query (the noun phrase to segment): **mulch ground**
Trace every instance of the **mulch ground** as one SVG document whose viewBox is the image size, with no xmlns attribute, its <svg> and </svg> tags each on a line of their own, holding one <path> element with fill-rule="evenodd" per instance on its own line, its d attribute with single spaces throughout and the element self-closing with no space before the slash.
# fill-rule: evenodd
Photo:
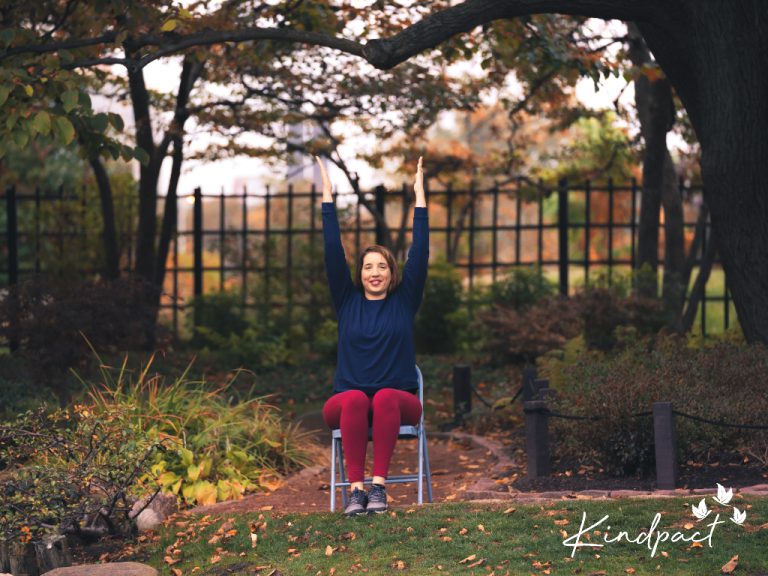
<svg viewBox="0 0 768 576">
<path fill-rule="evenodd" d="M 278 512 L 309 512 L 330 510 L 330 475 L 328 454 L 323 462 L 288 478 L 279 488 L 271 492 L 251 494 L 240 500 L 195 508 L 193 513 L 226 513 L 270 510 Z M 469 442 L 446 439 L 429 439 L 428 446 L 434 502 L 461 501 L 465 493 L 481 476 L 485 476 L 496 461 L 492 453 Z M 391 475 L 415 473 L 417 461 L 417 442 L 405 440 L 397 443 L 390 468 Z M 417 488 L 416 483 L 389 484 L 386 491 L 391 499 L 390 507 L 407 507 L 417 503 Z M 369 446 L 366 471 L 370 474 L 372 463 L 371 445 Z M 337 493 L 337 511 L 343 508 L 340 497 Z M 426 503 L 426 488 L 423 496 Z"/>
</svg>

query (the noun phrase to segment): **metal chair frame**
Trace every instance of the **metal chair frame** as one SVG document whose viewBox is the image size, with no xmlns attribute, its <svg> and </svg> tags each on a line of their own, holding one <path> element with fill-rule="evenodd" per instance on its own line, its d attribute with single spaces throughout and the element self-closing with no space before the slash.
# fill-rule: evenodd
<svg viewBox="0 0 768 576">
<path fill-rule="evenodd" d="M 418 504 L 423 504 L 423 487 L 425 479 L 428 502 L 432 502 L 432 487 L 424 419 L 423 378 L 420 369 L 416 366 L 419 399 L 422 406 L 422 413 L 418 425 L 402 425 L 399 430 L 398 439 L 411 438 L 416 438 L 418 442 L 418 472 L 414 474 L 406 474 L 387 477 L 387 483 L 397 483 L 418 482 Z M 346 507 L 348 500 L 348 489 L 351 483 L 347 480 L 346 476 L 340 428 L 332 430 L 331 459 L 330 510 L 335 512 L 336 496 L 336 489 L 341 486 L 343 507 Z M 372 477 L 367 477 L 362 481 L 366 484 L 372 484 Z M 368 441 L 372 440 L 372 431 L 369 427 Z M 340 479 L 337 481 L 337 473 Z"/>
</svg>

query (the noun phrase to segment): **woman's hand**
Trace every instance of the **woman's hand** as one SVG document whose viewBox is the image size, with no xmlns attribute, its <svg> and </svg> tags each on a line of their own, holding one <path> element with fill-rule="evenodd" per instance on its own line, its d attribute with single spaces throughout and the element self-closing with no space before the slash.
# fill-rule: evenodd
<svg viewBox="0 0 768 576">
<path fill-rule="evenodd" d="M 325 166 L 319 157 L 315 156 L 317 162 L 321 173 L 322 182 L 323 186 L 322 193 L 322 202 L 327 203 L 333 203 L 332 186 Z"/>
<path fill-rule="evenodd" d="M 419 157 L 414 184 L 414 189 L 416 197 L 415 207 L 426 207 L 426 200 L 423 181 L 423 172 L 422 165 L 423 157 Z"/>
</svg>

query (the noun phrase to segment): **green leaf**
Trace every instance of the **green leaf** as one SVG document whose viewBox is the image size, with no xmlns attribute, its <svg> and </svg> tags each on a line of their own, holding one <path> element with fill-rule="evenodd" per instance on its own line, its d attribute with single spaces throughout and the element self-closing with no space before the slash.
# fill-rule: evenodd
<svg viewBox="0 0 768 576">
<path fill-rule="evenodd" d="M 122 131 L 124 127 L 124 122 L 122 117 L 120 114 L 108 112 L 109 120 L 110 124 L 118 131 Z"/>
<path fill-rule="evenodd" d="M 187 475 L 188 479 L 192 481 L 196 481 L 200 478 L 200 474 L 202 469 L 202 465 L 191 465 L 187 467 Z"/>
<path fill-rule="evenodd" d="M 179 453 L 181 457 L 181 461 L 183 466 L 188 467 L 192 465 L 194 461 L 194 456 L 193 452 L 188 449 L 184 448 L 180 448 Z"/>
<path fill-rule="evenodd" d="M 147 165 L 150 160 L 149 154 L 142 148 L 138 147 L 133 150 L 134 157 L 143 165 Z"/>
<path fill-rule="evenodd" d="M 13 140 L 18 148 L 25 148 L 29 141 L 29 134 L 27 130 L 23 127 L 18 127 L 13 133 Z"/>
<path fill-rule="evenodd" d="M 49 114 L 45 111 L 39 111 L 35 116 L 31 123 L 31 129 L 40 134 L 46 135 L 50 133 L 51 129 L 51 119 Z"/>
<path fill-rule="evenodd" d="M 162 25 L 161 30 L 161 31 L 166 32 L 170 32 L 174 30 L 177 26 L 178 24 L 178 20 L 173 19 L 169 19 Z"/>
<path fill-rule="evenodd" d="M 80 106 L 86 110 L 90 111 L 92 106 L 91 104 L 91 100 L 89 95 L 83 91 L 79 91 L 79 102 Z"/>
<path fill-rule="evenodd" d="M 60 141 L 65 145 L 71 144 L 75 136 L 75 130 L 73 125 L 69 119 L 62 116 L 57 116 L 54 122 L 59 135 Z"/>
<path fill-rule="evenodd" d="M 78 104 L 79 98 L 79 91 L 75 90 L 66 90 L 61 96 L 64 111 L 68 113 L 72 111 Z"/>
<path fill-rule="evenodd" d="M 100 113 L 94 115 L 91 120 L 91 124 L 94 129 L 99 132 L 105 132 L 108 126 L 109 119 L 106 113 Z"/>
<path fill-rule="evenodd" d="M 2 106 L 6 101 L 10 93 L 10 87 L 6 85 L 0 85 L 0 106 Z"/>
</svg>

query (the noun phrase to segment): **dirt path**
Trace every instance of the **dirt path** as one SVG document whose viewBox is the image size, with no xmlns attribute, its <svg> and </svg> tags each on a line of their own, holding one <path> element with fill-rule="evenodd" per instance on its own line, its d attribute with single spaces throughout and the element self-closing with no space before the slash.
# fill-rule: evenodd
<svg viewBox="0 0 768 576">
<path fill-rule="evenodd" d="M 428 450 L 432 474 L 433 502 L 461 501 L 481 478 L 487 478 L 490 471 L 498 461 L 490 450 L 471 441 L 465 437 L 455 439 L 430 437 L 428 433 Z M 226 513 L 268 510 L 275 512 L 304 512 L 329 511 L 330 501 L 329 442 L 327 452 L 322 462 L 306 469 L 289 478 L 277 489 L 271 492 L 251 494 L 241 500 L 194 508 L 191 513 Z M 417 445 L 415 441 L 404 440 L 397 443 L 390 468 L 392 474 L 414 473 L 417 463 Z M 390 506 L 395 508 L 413 506 L 417 501 L 417 483 L 389 484 L 387 491 L 391 499 Z M 369 443 L 366 471 L 370 473 L 372 462 L 372 449 Z M 342 507 L 340 497 L 337 492 L 337 511 Z"/>
</svg>

